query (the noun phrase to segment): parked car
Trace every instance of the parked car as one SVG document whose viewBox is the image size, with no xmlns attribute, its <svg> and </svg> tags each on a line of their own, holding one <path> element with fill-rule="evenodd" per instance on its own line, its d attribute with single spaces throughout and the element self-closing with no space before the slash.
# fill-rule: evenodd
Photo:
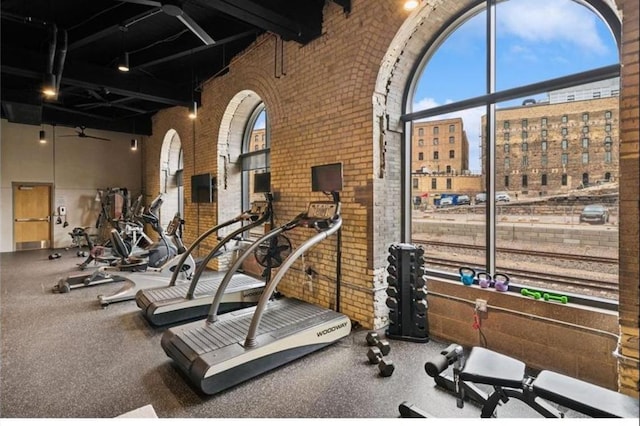
<svg viewBox="0 0 640 426">
<path fill-rule="evenodd" d="M 497 192 L 495 198 L 496 202 L 510 202 L 510 198 L 508 194 L 505 192 Z"/>
<path fill-rule="evenodd" d="M 486 193 L 477 193 L 475 197 L 475 202 L 476 204 L 485 203 L 486 201 Z"/>
<path fill-rule="evenodd" d="M 457 199 L 457 204 L 460 205 L 469 205 L 470 203 L 470 197 L 467 195 L 459 195 Z"/>
<path fill-rule="evenodd" d="M 599 204 L 594 204 L 585 206 L 581 212 L 579 222 L 594 223 L 606 224 L 609 220 L 609 213 L 608 209 L 604 206 Z"/>
<path fill-rule="evenodd" d="M 440 207 L 451 206 L 453 205 L 453 199 L 449 197 L 445 197 L 447 198 L 442 198 L 440 201 Z"/>
</svg>

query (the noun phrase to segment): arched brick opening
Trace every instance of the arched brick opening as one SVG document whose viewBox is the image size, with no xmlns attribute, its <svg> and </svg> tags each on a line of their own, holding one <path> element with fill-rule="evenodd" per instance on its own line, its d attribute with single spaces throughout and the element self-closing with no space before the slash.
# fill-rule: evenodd
<svg viewBox="0 0 640 426">
<path fill-rule="evenodd" d="M 182 146 L 180 137 L 175 129 L 170 129 L 165 135 L 162 144 L 160 156 L 159 174 L 160 191 L 163 195 L 163 204 L 160 213 L 160 223 L 165 229 L 177 211 L 184 217 L 184 205 L 182 185 L 178 180 L 178 170 L 182 170 Z"/>
</svg>

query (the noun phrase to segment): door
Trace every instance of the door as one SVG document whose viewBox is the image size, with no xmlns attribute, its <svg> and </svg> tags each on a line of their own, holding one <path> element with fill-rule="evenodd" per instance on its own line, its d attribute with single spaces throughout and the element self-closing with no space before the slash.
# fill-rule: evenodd
<svg viewBox="0 0 640 426">
<path fill-rule="evenodd" d="M 15 251 L 48 248 L 51 246 L 51 223 L 50 219 L 51 199 L 51 186 L 44 184 L 17 184 L 13 183 L 14 237 Z"/>
</svg>

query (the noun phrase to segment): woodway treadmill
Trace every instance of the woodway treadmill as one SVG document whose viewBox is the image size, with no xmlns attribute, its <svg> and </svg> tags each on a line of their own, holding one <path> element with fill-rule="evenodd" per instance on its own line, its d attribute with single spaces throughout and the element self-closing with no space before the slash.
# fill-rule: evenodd
<svg viewBox="0 0 640 426">
<path fill-rule="evenodd" d="M 160 288 L 151 288 L 138 291 L 135 297 L 137 306 L 142 309 L 144 317 L 153 325 L 160 326 L 183 321 L 201 319 L 207 316 L 212 300 L 223 278 L 222 275 L 204 279 L 201 276 L 209 261 L 220 253 L 221 249 L 230 241 L 247 231 L 264 223 L 272 217 L 271 195 L 267 194 L 267 201 L 256 201 L 252 203 L 251 209 L 230 220 L 210 229 L 199 237 L 189 248 L 185 255 L 189 254 L 207 237 L 222 228 L 238 222 L 248 221 L 250 223 L 230 233 L 220 241 L 208 254 L 200 264 L 190 282 L 184 283 L 176 283 L 177 275 L 175 271 L 169 284 Z M 256 304 L 263 291 L 265 284 L 264 280 L 240 273 L 235 273 L 231 278 L 231 282 L 220 307 L 221 312 L 227 312 Z"/>
<path fill-rule="evenodd" d="M 347 315 L 294 299 L 286 298 L 269 301 L 279 282 L 294 262 L 311 248 L 337 231 L 341 228 L 340 205 L 334 193 L 334 202 L 311 202 L 306 212 L 287 224 L 266 234 L 247 249 L 233 265 L 218 288 L 206 321 L 187 324 L 169 329 L 163 335 L 161 344 L 165 352 L 187 376 L 196 387 L 206 394 L 214 394 L 329 345 L 348 335 L 351 330 L 351 321 Z M 218 316 L 217 311 L 226 289 L 236 271 L 244 259 L 263 242 L 295 227 L 314 227 L 318 232 L 290 254 L 271 281 L 267 285 L 256 307 L 247 308 Z"/>
</svg>

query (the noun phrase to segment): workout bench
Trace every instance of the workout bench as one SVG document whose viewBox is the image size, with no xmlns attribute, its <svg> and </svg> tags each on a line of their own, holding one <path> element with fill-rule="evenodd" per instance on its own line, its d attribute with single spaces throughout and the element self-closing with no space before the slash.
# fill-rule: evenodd
<svg viewBox="0 0 640 426">
<path fill-rule="evenodd" d="M 435 378 L 437 383 L 455 391 L 458 398 L 458 407 L 462 407 L 464 400 L 469 397 L 482 405 L 481 418 L 495 417 L 497 405 L 508 402 L 510 397 L 520 400 L 545 417 L 552 418 L 564 417 L 564 414 L 547 402 L 551 402 L 594 418 L 638 418 L 640 409 L 638 399 L 567 376 L 543 369 L 536 377 L 526 375 L 524 363 L 508 356 L 480 347 L 474 347 L 464 363 L 462 348 L 458 345 L 451 345 L 435 359 L 426 363 L 425 367 L 426 373 Z M 401 417 L 424 417 L 425 412 L 408 403 L 404 403 L 399 406 Z M 493 386 L 493 392 L 486 394 L 476 388 L 476 383 Z M 453 363 L 453 380 L 444 372 Z"/>
</svg>

